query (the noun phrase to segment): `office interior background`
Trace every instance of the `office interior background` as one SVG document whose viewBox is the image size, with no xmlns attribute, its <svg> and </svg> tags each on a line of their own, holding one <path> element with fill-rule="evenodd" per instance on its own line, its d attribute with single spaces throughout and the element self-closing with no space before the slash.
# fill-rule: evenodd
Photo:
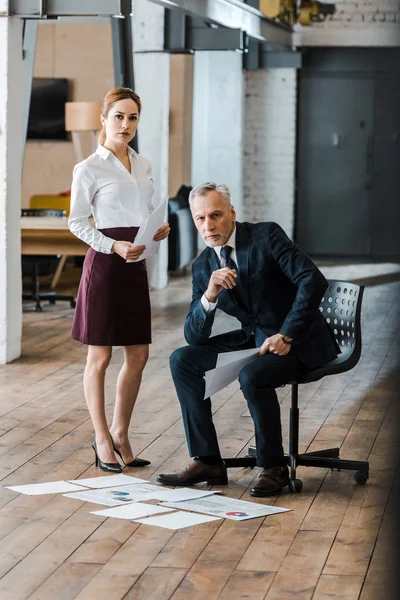
<svg viewBox="0 0 400 600">
<path fill-rule="evenodd" d="M 400 238 L 400 9 L 398 0 L 340 0 L 332 3 L 283 0 L 150 1 L 81 3 L 2 0 L 0 4 L 0 362 L 1 395 L 0 446 L 3 453 L 2 485 L 45 477 L 34 465 L 47 464 L 49 474 L 72 478 L 86 471 L 72 469 L 79 457 L 87 469 L 93 468 L 83 448 L 89 433 L 79 379 L 83 368 L 83 352 L 68 339 L 73 307 L 62 301 L 36 312 L 34 303 L 20 301 L 31 280 L 21 276 L 21 208 L 31 208 L 33 197 L 64 195 L 67 199 L 77 152 L 70 131 L 61 139 L 39 139 L 28 129 L 30 97 L 40 86 L 61 84 L 68 102 L 99 102 L 113 85 L 133 85 L 144 102 L 138 133 L 138 150 L 152 162 L 156 190 L 154 203 L 177 196 L 178 188 L 212 180 L 229 185 L 239 221 L 276 221 L 317 263 L 329 279 L 348 279 L 366 285 L 363 313 L 364 357 L 349 377 L 328 378 L 321 388 L 314 386 L 304 406 L 305 446 L 341 440 L 345 448 L 371 463 L 371 476 L 366 486 L 357 487 L 345 473 L 304 470 L 310 492 L 283 498 L 294 511 L 281 529 L 278 519 L 255 527 L 259 520 L 249 521 L 240 543 L 240 528 L 205 527 L 204 533 L 179 533 L 164 538 L 134 529 L 90 529 L 83 515 L 68 516 L 76 533 L 83 522 L 87 536 L 69 541 L 72 559 L 65 550 L 66 534 L 49 525 L 39 506 L 32 503 L 32 518 L 21 500 L 2 488 L 4 547 L 14 558 L 3 558 L 0 591 L 7 598 L 100 598 L 236 598 L 245 597 L 284 600 L 290 597 L 374 600 L 397 597 L 392 584 L 397 547 L 395 515 L 398 497 L 399 438 L 396 426 L 398 397 Z M 143 426 L 136 431 L 143 447 L 154 448 L 155 470 L 169 458 L 168 466 L 177 466 L 185 451 L 168 370 L 168 353 L 183 343 L 182 328 L 190 297 L 190 263 L 172 270 L 166 243 L 157 258 L 148 262 L 154 314 L 155 345 L 145 380 L 143 403 L 149 401 L 149 409 L 138 403 Z M 242 453 L 253 433 L 236 388 L 229 397 L 218 397 L 216 405 L 227 432 L 238 427 L 242 444 L 227 434 L 226 451 Z M 56 287 L 69 296 L 76 293 L 80 270 L 80 260 L 69 257 Z M 61 385 L 61 398 L 68 402 L 67 382 L 72 377 L 74 415 L 68 427 L 58 405 L 49 401 Z M 93 135 L 88 131 L 78 133 L 84 157 L 92 153 Z M 48 506 L 48 515 L 66 530 L 69 521 L 58 515 L 56 498 Z M 244 500 L 253 474 L 247 471 L 236 476 Z M 34 531 L 36 510 L 50 537 Z M 52 568 L 41 566 L 58 546 Z M 282 410 L 288 411 L 288 391 L 282 390 Z M 142 553 L 138 568 L 127 575 L 138 553 Z M 120 15 L 131 21 L 131 29 L 122 27 Z M 165 404 L 159 394 L 160 385 L 167 389 Z M 25 546 L 18 537 L 23 534 L 33 541 Z M 36 396 L 26 393 L 31 384 L 38 389 Z M 84 429 L 74 442 L 74 426 Z M 44 419 L 47 405 L 55 419 Z M 119 547 L 109 551 L 113 534 Z M 231 326 L 221 318 L 216 329 Z M 108 549 L 100 556 L 99 539 Z M 94 540 L 94 551 L 91 557 L 87 545 Z M 202 241 L 195 239 L 196 250 L 202 250 Z M 44 291 L 52 280 L 43 278 Z M 111 586 L 122 572 L 120 585 Z"/>
</svg>

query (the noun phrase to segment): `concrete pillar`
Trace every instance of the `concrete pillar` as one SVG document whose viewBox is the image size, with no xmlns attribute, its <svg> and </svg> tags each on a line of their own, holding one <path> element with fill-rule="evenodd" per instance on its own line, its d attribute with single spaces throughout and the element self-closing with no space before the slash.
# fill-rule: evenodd
<svg viewBox="0 0 400 600">
<path fill-rule="evenodd" d="M 226 184 L 231 189 L 232 201 L 236 209 L 239 220 L 243 220 L 243 121 L 244 99 L 242 61 L 242 54 L 234 51 L 207 51 L 195 53 L 194 74 L 193 133 L 192 160 L 192 186 L 208 181 Z"/>
<path fill-rule="evenodd" d="M 152 165 L 156 192 L 153 200 L 155 207 L 168 196 L 168 160 L 169 138 L 169 105 L 170 83 L 170 56 L 163 52 L 164 28 L 164 8 L 148 1 L 143 1 L 136 4 L 133 21 L 135 88 L 143 103 L 143 109 L 138 130 L 139 138 L 139 152 L 149 159 Z M 167 242 L 162 242 L 158 256 L 147 261 L 150 286 L 154 289 L 160 289 L 168 285 L 168 249 Z"/>
<path fill-rule="evenodd" d="M 297 74 L 296 69 L 260 69 L 245 72 L 246 100 L 244 115 L 245 126 L 244 145 L 244 194 L 245 204 L 244 213 L 246 221 L 274 221 L 279 223 L 290 237 L 294 234 L 296 136 Z"/>
<path fill-rule="evenodd" d="M 193 90 L 194 56 L 186 54 L 171 55 L 170 96 L 170 124 L 169 147 L 169 193 L 170 197 L 175 195 L 181 185 L 192 185 L 192 180 L 191 168 L 192 164 L 192 129 L 193 107 Z"/>
<path fill-rule="evenodd" d="M 0 17 L 0 364 L 5 364 L 20 356 L 21 350 L 22 316 L 21 253 L 20 224 L 21 196 L 22 116 L 22 19 Z"/>
</svg>

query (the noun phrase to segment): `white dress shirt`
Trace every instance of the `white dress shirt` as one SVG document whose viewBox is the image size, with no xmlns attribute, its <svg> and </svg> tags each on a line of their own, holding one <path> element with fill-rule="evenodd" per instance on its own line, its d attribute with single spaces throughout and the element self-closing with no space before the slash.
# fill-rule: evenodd
<svg viewBox="0 0 400 600">
<path fill-rule="evenodd" d="M 154 191 L 154 186 L 150 162 L 128 147 L 128 153 L 131 165 L 131 174 L 114 154 L 100 145 L 95 152 L 85 160 L 77 164 L 74 169 L 71 193 L 71 209 L 68 223 L 71 232 L 98 252 L 110 254 L 112 246 L 115 240 L 102 234 L 98 229 L 124 227 L 139 227 L 153 209 L 152 198 Z M 96 226 L 90 225 L 89 218 L 92 214 Z"/>
<path fill-rule="evenodd" d="M 236 225 L 230 237 L 225 245 L 231 247 L 232 249 L 230 257 L 237 265 L 236 254 Z M 203 294 L 201 301 L 202 306 L 207 315 L 215 310 L 217 306 L 217 302 L 211 302 L 207 299 L 205 295 Z M 215 246 L 214 249 L 217 255 L 218 260 L 221 268 L 221 252 L 222 246 Z"/>
</svg>

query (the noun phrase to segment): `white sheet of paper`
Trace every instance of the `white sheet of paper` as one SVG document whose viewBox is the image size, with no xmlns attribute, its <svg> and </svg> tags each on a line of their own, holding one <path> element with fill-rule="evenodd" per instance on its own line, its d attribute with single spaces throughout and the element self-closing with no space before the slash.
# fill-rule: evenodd
<svg viewBox="0 0 400 600">
<path fill-rule="evenodd" d="M 155 514 L 167 512 L 171 512 L 171 509 L 156 505 L 134 502 L 131 503 L 98 511 L 92 511 L 91 514 L 93 514 L 108 517 L 131 520 L 140 518 Z"/>
<path fill-rule="evenodd" d="M 136 261 L 128 260 L 125 262 L 137 262 L 154 255 L 158 254 L 160 242 L 154 240 L 153 238 L 157 231 L 163 224 L 166 220 L 168 197 L 166 197 L 155 209 L 140 226 L 138 232 L 134 241 L 134 245 L 146 245 L 146 249 Z"/>
<path fill-rule="evenodd" d="M 69 482 L 63 481 L 55 481 L 53 482 L 47 482 L 43 483 L 22 485 L 14 486 L 4 486 L 8 489 L 12 490 L 16 492 L 28 495 L 55 494 L 54 493 L 72 492 L 76 490 L 82 490 L 82 486 L 73 484 Z"/>
<path fill-rule="evenodd" d="M 117 475 L 104 476 L 84 479 L 74 480 L 70 480 L 69 483 L 76 484 L 81 487 L 97 489 L 101 488 L 105 488 L 124 485 L 135 484 L 147 483 L 148 480 L 145 480 L 129 476 L 122 474 L 115 474 Z M 75 489 L 79 489 L 78 487 Z"/>
<path fill-rule="evenodd" d="M 259 351 L 260 351 L 260 347 L 256 348 L 253 348 L 242 350 L 223 353 L 218 354 L 217 359 L 216 368 L 222 367 L 228 364 L 236 362 L 237 360 L 248 359 L 258 355 Z"/>
<path fill-rule="evenodd" d="M 149 518 L 135 520 L 135 522 L 139 522 L 146 525 L 151 525 L 169 529 L 175 530 L 208 522 L 218 520 L 221 518 L 211 516 L 185 512 L 181 511 L 176 511 L 176 512 L 160 516 L 152 517 L 147 517 Z"/>
<path fill-rule="evenodd" d="M 156 498 L 161 500 L 166 501 L 180 502 L 193 499 L 204 497 L 218 493 L 218 491 L 200 490 L 188 488 L 170 489 L 166 488 L 162 489 L 162 487 Z"/>
<path fill-rule="evenodd" d="M 259 352 L 259 348 L 219 354 L 217 358 L 217 367 L 211 370 L 205 372 L 205 393 L 204 398 L 208 398 L 222 389 L 237 379 L 242 368 L 257 358 Z M 241 355 L 238 357 L 233 355 Z"/>
<path fill-rule="evenodd" d="M 243 520 L 290 511 L 289 509 L 249 502 L 221 496 L 210 496 L 208 497 L 176 503 L 177 502 L 162 502 L 163 506 L 209 514 L 214 516 L 236 520 Z"/>
<path fill-rule="evenodd" d="M 125 504 L 129 502 L 136 502 L 144 500 L 151 500 L 155 499 L 160 500 L 175 500 L 174 498 L 162 493 L 168 491 L 158 486 L 144 483 L 99 489 L 93 489 L 63 495 L 66 497 L 83 501 L 109 506 L 117 506 Z"/>
</svg>

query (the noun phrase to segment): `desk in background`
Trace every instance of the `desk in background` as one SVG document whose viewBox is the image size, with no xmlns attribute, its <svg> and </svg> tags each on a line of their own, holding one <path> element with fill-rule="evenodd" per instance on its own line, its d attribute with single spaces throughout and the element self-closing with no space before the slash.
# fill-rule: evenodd
<svg viewBox="0 0 400 600">
<path fill-rule="evenodd" d="M 51 288 L 54 289 L 60 276 L 68 256 L 85 256 L 89 246 L 83 242 L 71 233 L 68 227 L 68 219 L 57 217 L 21 217 L 20 221 L 21 225 L 21 255 L 62 255 L 58 265 L 51 284 Z"/>
</svg>

